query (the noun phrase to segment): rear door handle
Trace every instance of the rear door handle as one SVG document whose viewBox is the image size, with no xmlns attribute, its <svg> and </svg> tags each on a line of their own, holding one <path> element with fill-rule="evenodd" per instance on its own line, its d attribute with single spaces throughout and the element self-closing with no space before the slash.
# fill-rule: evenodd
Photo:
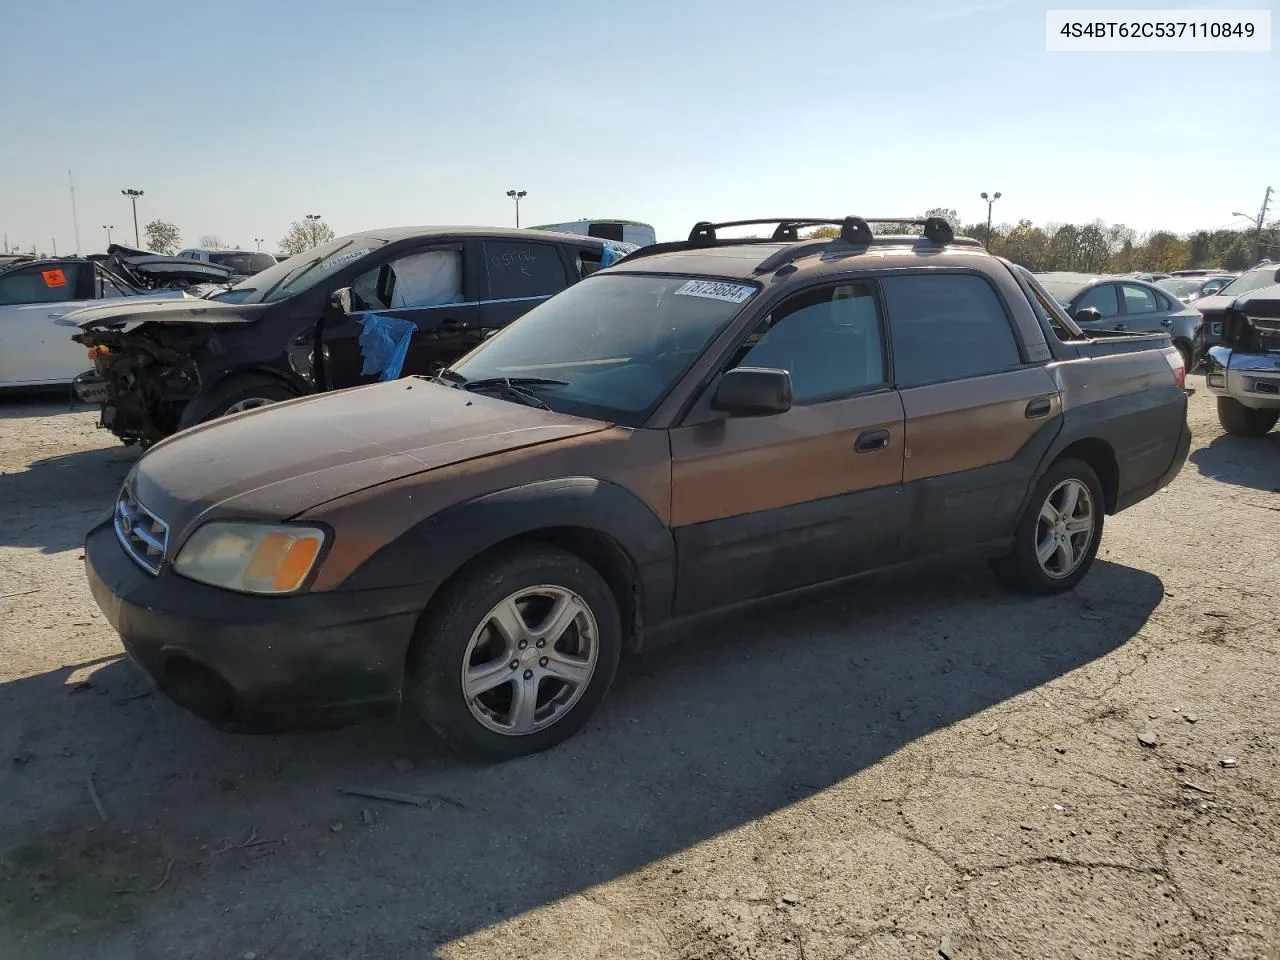
<svg viewBox="0 0 1280 960">
<path fill-rule="evenodd" d="M 889 445 L 890 437 L 889 431 L 884 429 L 866 431 L 860 434 L 855 442 L 855 452 L 871 452 L 885 448 Z"/>
<path fill-rule="evenodd" d="M 1025 417 L 1029 419 L 1034 419 L 1043 417 L 1048 415 L 1051 409 L 1051 400 L 1047 397 L 1042 397 L 1031 400 L 1027 404 L 1025 410 Z"/>
</svg>

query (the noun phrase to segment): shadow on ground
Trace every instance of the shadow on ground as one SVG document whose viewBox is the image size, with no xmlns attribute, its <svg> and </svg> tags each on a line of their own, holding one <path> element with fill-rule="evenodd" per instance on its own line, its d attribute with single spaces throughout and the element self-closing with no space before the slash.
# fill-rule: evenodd
<svg viewBox="0 0 1280 960">
<path fill-rule="evenodd" d="M 1146 572 L 1100 561 L 1082 587 L 1060 598 L 1032 600 L 1007 593 L 984 573 L 933 569 L 841 588 L 822 598 L 720 622 L 676 647 L 628 661 L 599 717 L 572 741 L 551 752 L 493 767 L 446 757 L 409 724 L 381 723 L 329 734 L 256 737 L 221 735 L 153 693 L 127 660 L 72 668 L 0 685 L 0 795 L 6 798 L 0 821 L 0 954 L 30 957 L 243 956 L 371 957 L 426 956 L 440 945 L 660 860 L 837 784 L 914 741 L 1106 656 L 1135 636 L 1164 595 L 1161 581 Z M 420 808 L 342 795 L 342 787 L 371 787 L 450 798 Z M 85 782 L 90 771 L 109 821 L 100 823 Z"/>
<path fill-rule="evenodd" d="M 0 472 L 0 547 L 36 547 L 46 554 L 81 548 L 88 529 L 110 514 L 116 493 L 128 471 L 140 454 L 134 447 L 114 446 L 109 448 L 86 450 L 35 460 L 19 472 Z"/>
<path fill-rule="evenodd" d="M 1252 438 L 1222 434 L 1214 438 L 1209 444 L 1194 451 L 1189 458 L 1203 476 L 1226 483 L 1271 492 L 1280 492 L 1280 428 L 1262 437 Z"/>
</svg>

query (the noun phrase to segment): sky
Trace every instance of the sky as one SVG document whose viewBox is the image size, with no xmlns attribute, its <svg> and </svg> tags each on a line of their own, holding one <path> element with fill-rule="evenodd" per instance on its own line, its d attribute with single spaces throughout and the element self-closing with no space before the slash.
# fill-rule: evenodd
<svg viewBox="0 0 1280 960">
<path fill-rule="evenodd" d="M 1001 0 L 805 0 L 646 0 L 642 2 L 443 0 L 142 2 L 48 0 L 41 4 L 8 2 L 0 13 L 0 227 L 12 247 L 71 252 L 77 247 L 67 171 L 74 177 L 81 253 L 105 249 L 105 224 L 117 240 L 133 240 L 128 188 L 143 189 L 138 222 L 161 218 L 179 225 L 184 246 L 209 233 L 232 245 L 274 251 L 292 221 L 315 212 L 339 233 L 407 224 L 513 224 L 508 188 L 526 190 L 522 224 L 620 216 L 652 223 L 660 240 L 683 237 L 695 221 L 777 216 L 915 216 L 934 206 L 955 208 L 965 223 L 985 220 L 981 191 L 1000 191 L 995 222 L 1105 222 L 1176 231 L 1247 224 L 1232 212 L 1256 213 L 1268 184 L 1280 189 L 1280 53 L 1046 53 L 1044 10 L 1068 5 Z M 1274 0 L 1199 1 L 1186 9 L 1273 9 Z M 1092 0 L 1090 8 L 1138 7 Z"/>
</svg>

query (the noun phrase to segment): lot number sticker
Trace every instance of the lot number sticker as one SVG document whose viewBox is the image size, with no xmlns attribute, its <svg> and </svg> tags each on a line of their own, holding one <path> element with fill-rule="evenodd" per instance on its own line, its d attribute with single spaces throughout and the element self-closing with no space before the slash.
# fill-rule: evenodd
<svg viewBox="0 0 1280 960">
<path fill-rule="evenodd" d="M 742 303 L 756 291 L 754 287 L 745 285 L 723 282 L 699 280 L 691 280 L 675 291 L 675 295 L 679 295 L 713 299 L 735 303 Z"/>
<path fill-rule="evenodd" d="M 43 279 L 47 287 L 52 288 L 62 287 L 67 285 L 67 280 L 64 273 L 61 269 L 52 269 L 41 272 Z"/>
</svg>

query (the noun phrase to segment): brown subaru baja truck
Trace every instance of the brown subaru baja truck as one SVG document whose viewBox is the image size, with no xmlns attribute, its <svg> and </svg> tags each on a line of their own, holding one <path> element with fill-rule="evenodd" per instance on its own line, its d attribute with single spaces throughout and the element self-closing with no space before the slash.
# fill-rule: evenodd
<svg viewBox="0 0 1280 960">
<path fill-rule="evenodd" d="M 606 696 L 624 650 L 640 650 L 683 632 L 694 618 L 910 562 L 951 554 L 984 557 L 1012 587 L 1037 595 L 1071 590 L 1094 563 L 1106 518 L 1152 495 L 1178 475 L 1190 447 L 1183 361 L 1167 334 L 1085 335 L 1027 271 L 989 254 L 938 219 L 898 221 L 904 236 L 874 235 L 865 218 L 699 223 L 686 241 L 646 246 L 540 304 L 439 372 L 291 400 L 207 422 L 151 446 L 125 479 L 112 518 L 87 534 L 87 574 L 93 594 L 134 659 L 173 700 L 226 730 L 342 723 L 374 711 L 404 711 L 462 750 L 501 759 L 547 748 L 579 730 Z M 770 239 L 727 239 L 720 229 L 776 222 Z M 826 222 L 840 227 L 833 239 L 804 239 L 801 231 Z"/>
</svg>

